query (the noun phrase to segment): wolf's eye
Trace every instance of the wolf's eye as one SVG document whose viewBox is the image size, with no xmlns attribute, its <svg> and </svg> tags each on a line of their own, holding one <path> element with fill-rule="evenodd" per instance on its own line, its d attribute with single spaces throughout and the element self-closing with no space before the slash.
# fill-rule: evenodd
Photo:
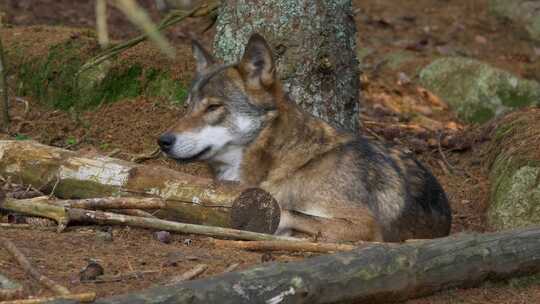
<svg viewBox="0 0 540 304">
<path fill-rule="evenodd" d="M 207 106 L 206 111 L 207 112 L 212 112 L 217 110 L 223 106 L 220 104 L 211 104 Z"/>
</svg>

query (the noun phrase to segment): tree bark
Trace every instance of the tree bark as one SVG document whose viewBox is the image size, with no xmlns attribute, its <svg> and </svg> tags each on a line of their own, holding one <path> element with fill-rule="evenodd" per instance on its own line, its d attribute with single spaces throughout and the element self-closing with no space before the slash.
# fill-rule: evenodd
<svg viewBox="0 0 540 304">
<path fill-rule="evenodd" d="M 147 303 L 224 303 L 313 303 L 385 303 L 423 296 L 445 289 L 473 287 L 487 280 L 502 279 L 540 271 L 540 228 L 530 228 L 496 233 L 459 235 L 422 242 L 407 243 L 399 246 L 373 245 L 365 248 L 337 254 L 316 257 L 297 262 L 265 264 L 245 271 L 229 273 L 206 279 L 191 281 L 168 287 L 155 287 L 142 292 L 106 298 L 95 302 L 100 304 Z"/>
<path fill-rule="evenodd" d="M 13 181 L 31 185 L 35 188 L 49 193 L 54 187 L 54 195 L 63 199 L 90 198 L 116 196 L 157 196 L 165 200 L 163 210 L 156 216 L 183 222 L 215 226 L 228 227 L 232 226 L 230 221 L 232 206 L 236 198 L 239 198 L 246 189 L 234 183 L 217 183 L 209 179 L 181 173 L 171 169 L 157 166 L 142 165 L 102 156 L 82 157 L 75 152 L 44 145 L 31 141 L 0 141 L 0 175 L 6 178 L 10 177 Z M 275 223 L 271 224 L 263 223 L 268 227 L 275 227 Z M 279 222 L 279 217 L 267 218 Z"/>
<path fill-rule="evenodd" d="M 8 90 L 7 79 L 6 75 L 7 71 L 3 47 L 1 39 L 0 40 L 0 131 L 7 131 L 9 124 L 10 119 L 9 116 L 9 107 Z M 0 28 L 2 27 L 0 23 Z"/>
<path fill-rule="evenodd" d="M 257 32 L 264 36 L 273 48 L 279 76 L 282 80 L 285 88 L 294 101 L 310 112 L 336 126 L 340 126 L 356 132 L 358 125 L 359 90 L 358 65 L 356 55 L 356 29 L 350 0 L 328 0 L 322 1 L 302 0 L 298 1 L 242 0 L 226 0 L 220 10 L 217 23 L 217 31 L 214 44 L 215 54 L 229 64 L 239 59 L 251 34 Z"/>
</svg>

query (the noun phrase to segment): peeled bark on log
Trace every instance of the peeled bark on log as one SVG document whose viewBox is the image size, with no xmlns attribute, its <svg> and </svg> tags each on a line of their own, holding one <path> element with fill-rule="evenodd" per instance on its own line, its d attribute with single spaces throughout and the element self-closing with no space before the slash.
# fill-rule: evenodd
<svg viewBox="0 0 540 304">
<path fill-rule="evenodd" d="M 206 303 L 236 303 L 341 303 L 345 302 L 364 303 L 385 303 L 428 295 L 444 289 L 474 287 L 487 280 L 503 279 L 516 276 L 540 272 L 540 228 L 530 228 L 519 230 L 481 234 L 463 234 L 421 242 L 408 243 L 397 246 L 378 244 L 344 253 L 316 257 L 297 262 L 265 264 L 245 271 L 229 273 L 210 278 L 192 281 L 168 287 L 155 287 L 141 292 L 107 298 L 96 301 L 101 304 L 146 303 Z"/>
<path fill-rule="evenodd" d="M 158 217 L 163 217 L 183 222 L 224 227 L 231 227 L 230 216 L 232 204 L 246 189 L 234 183 L 217 183 L 210 179 L 181 173 L 164 167 L 143 165 L 103 156 L 83 157 L 75 152 L 44 145 L 31 141 L 0 141 L 0 176 L 11 177 L 13 181 L 31 185 L 36 188 L 49 193 L 56 184 L 54 195 L 64 199 L 81 198 L 91 198 L 113 196 L 156 196 L 165 200 L 164 212 L 158 213 Z"/>
<path fill-rule="evenodd" d="M 216 55 L 228 63 L 235 62 L 239 59 L 251 34 L 257 32 L 264 36 L 274 50 L 274 56 L 277 66 L 277 74 L 283 82 L 285 89 L 294 101 L 301 105 L 306 110 L 336 126 L 340 126 L 356 133 L 358 127 L 359 93 L 358 63 L 356 56 L 356 29 L 350 0 L 329 0 L 323 1 L 301 0 L 297 1 L 239 0 L 225 0 L 219 11 L 214 46 Z"/>
</svg>

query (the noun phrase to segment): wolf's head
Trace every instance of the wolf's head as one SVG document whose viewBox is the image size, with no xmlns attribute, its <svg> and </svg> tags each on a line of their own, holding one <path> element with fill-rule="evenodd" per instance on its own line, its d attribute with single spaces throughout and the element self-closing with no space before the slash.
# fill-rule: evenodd
<svg viewBox="0 0 540 304">
<path fill-rule="evenodd" d="M 193 41 L 192 48 L 197 65 L 196 77 L 192 84 L 187 101 L 189 107 L 187 113 L 167 132 L 159 137 L 158 143 L 161 148 L 169 157 L 179 160 L 203 160 L 209 162 L 216 171 L 219 178 L 227 180 L 239 180 L 239 169 L 244 147 L 256 138 L 268 119 L 275 112 L 276 86 L 275 66 L 270 48 L 262 36 L 255 34 L 250 38 L 240 62 L 230 65 L 218 64 L 211 54 L 204 49 L 197 41 Z"/>
</svg>

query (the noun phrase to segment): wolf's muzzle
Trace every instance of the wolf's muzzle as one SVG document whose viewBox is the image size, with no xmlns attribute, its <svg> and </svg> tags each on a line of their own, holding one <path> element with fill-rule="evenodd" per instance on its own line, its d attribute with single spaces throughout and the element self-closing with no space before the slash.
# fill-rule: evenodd
<svg viewBox="0 0 540 304">
<path fill-rule="evenodd" d="M 175 135 L 174 135 L 170 133 L 166 133 L 164 134 L 158 138 L 158 144 L 163 152 L 169 152 L 174 145 L 176 139 Z"/>
</svg>

